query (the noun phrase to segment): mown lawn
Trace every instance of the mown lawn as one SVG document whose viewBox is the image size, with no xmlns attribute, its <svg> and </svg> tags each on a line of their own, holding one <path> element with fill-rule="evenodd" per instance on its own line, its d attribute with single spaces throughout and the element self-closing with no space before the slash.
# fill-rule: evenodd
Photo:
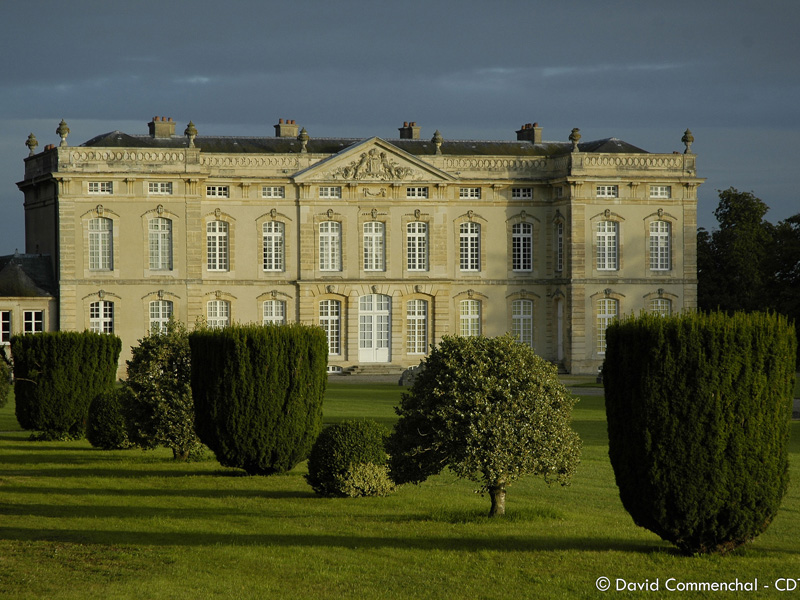
<svg viewBox="0 0 800 600">
<path fill-rule="evenodd" d="M 571 487 L 549 487 L 534 478 L 515 483 L 509 490 L 507 519 L 487 520 L 488 500 L 473 493 L 471 484 L 444 474 L 416 487 L 407 485 L 388 498 L 320 499 L 303 480 L 304 464 L 284 476 L 247 477 L 212 460 L 176 465 L 168 451 L 99 451 L 82 442 L 61 443 L 29 442 L 13 420 L 13 405 L 0 410 L 0 494 L 0 597 L 17 599 L 350 598 L 519 598 L 598 597 L 594 582 L 601 576 L 639 582 L 676 578 L 680 581 L 759 581 L 759 597 L 786 597 L 773 589 L 778 577 L 800 577 L 800 432 L 793 422 L 791 489 L 772 527 L 747 548 L 726 557 L 683 557 L 652 534 L 635 526 L 620 504 L 608 459 L 602 398 L 586 396 L 575 409 L 575 425 L 584 441 L 583 460 Z M 331 384 L 324 411 L 328 423 L 352 416 L 391 423 L 401 388 L 394 385 L 353 386 Z M 640 597 L 643 592 L 610 592 L 614 597 Z"/>
</svg>

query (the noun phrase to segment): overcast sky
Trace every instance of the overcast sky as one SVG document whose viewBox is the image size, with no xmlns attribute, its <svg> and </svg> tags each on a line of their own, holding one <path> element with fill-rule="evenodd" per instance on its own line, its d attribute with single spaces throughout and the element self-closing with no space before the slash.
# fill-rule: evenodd
<svg viewBox="0 0 800 600">
<path fill-rule="evenodd" d="M 416 121 L 427 138 L 438 128 L 445 138 L 511 140 L 521 124 L 536 121 L 543 127 L 543 139 L 566 141 L 572 127 L 580 127 L 584 142 L 614 136 L 651 152 L 684 151 L 680 139 L 687 127 L 694 133 L 699 175 L 708 179 L 699 192 L 699 225 L 713 229 L 718 190 L 731 187 L 754 192 L 772 208 L 766 217 L 774 223 L 800 211 L 797 179 L 800 115 L 800 3 L 796 0 L 547 1 L 529 0 L 284 1 L 228 0 L 91 1 L 7 0 L 0 11 L 0 255 L 24 249 L 23 195 L 14 184 L 24 178 L 25 139 L 33 131 L 42 147 L 60 141 L 55 131 L 62 117 L 72 130 L 67 142 L 75 146 L 110 130 L 143 135 L 152 116 L 172 116 L 181 132 L 192 119 L 201 135 L 273 135 L 278 118 L 293 118 L 314 137 L 339 136 L 396 138 L 403 121 Z"/>
</svg>

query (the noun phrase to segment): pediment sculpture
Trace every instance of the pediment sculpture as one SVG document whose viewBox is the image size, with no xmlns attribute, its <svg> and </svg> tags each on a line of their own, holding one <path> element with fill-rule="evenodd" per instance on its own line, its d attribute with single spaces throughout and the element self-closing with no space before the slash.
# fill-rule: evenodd
<svg viewBox="0 0 800 600">
<path fill-rule="evenodd" d="M 330 172 L 330 177 L 351 180 L 389 180 L 408 179 L 413 175 L 413 169 L 396 164 L 385 151 L 380 151 L 375 147 L 366 152 L 362 152 L 359 159 L 353 161 Z"/>
</svg>

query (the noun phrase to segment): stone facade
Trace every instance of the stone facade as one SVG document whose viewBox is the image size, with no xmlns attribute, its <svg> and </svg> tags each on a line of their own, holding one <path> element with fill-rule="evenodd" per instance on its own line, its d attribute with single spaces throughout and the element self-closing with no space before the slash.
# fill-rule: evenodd
<svg viewBox="0 0 800 600">
<path fill-rule="evenodd" d="M 429 347 L 447 334 L 500 334 L 513 330 L 541 355 L 573 373 L 595 373 L 603 358 L 603 331 L 611 310 L 620 315 L 649 310 L 678 311 L 696 308 L 696 212 L 698 177 L 687 131 L 685 153 L 652 154 L 615 139 L 581 143 L 576 129 L 568 142 L 542 142 L 538 125 L 524 125 L 512 141 L 450 141 L 436 132 L 430 140 L 420 139 L 417 124 L 403 124 L 399 139 L 313 139 L 291 120 L 275 125 L 275 136 L 241 138 L 201 137 L 191 123 L 179 137 L 172 119 L 155 118 L 143 136 L 112 131 L 76 147 L 67 144 L 68 127 L 58 127 L 63 142 L 26 158 L 24 182 L 27 251 L 52 255 L 58 288 L 58 328 L 111 330 L 123 339 L 123 354 L 169 312 L 186 324 L 284 320 L 323 325 L 330 339 L 332 370 L 375 363 L 396 371 L 418 364 Z"/>
</svg>

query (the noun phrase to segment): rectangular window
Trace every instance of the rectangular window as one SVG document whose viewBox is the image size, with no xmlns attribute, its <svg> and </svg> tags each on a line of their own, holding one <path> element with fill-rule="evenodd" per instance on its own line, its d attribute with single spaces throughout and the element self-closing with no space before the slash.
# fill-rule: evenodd
<svg viewBox="0 0 800 600">
<path fill-rule="evenodd" d="M 481 188 L 477 187 L 462 187 L 459 191 L 459 198 L 464 199 L 481 199 Z"/>
<path fill-rule="evenodd" d="M 165 300 L 157 300 L 149 303 L 149 317 L 150 331 L 153 333 L 166 333 L 168 323 L 173 313 L 173 302 Z"/>
<path fill-rule="evenodd" d="M 596 188 L 596 197 L 601 198 L 616 198 L 619 196 L 618 191 L 618 185 L 598 185 Z"/>
<path fill-rule="evenodd" d="M 229 186 L 217 185 L 206 186 L 206 197 L 212 197 L 229 198 L 230 196 Z"/>
<path fill-rule="evenodd" d="M 149 220 L 148 224 L 149 246 L 149 270 L 172 270 L 172 220 L 165 218 L 155 218 Z"/>
<path fill-rule="evenodd" d="M 530 187 L 513 187 L 511 195 L 512 199 L 533 199 L 533 189 Z"/>
<path fill-rule="evenodd" d="M 555 226 L 555 254 L 556 262 L 555 267 L 557 272 L 562 272 L 564 267 L 564 223 L 558 222 Z"/>
<path fill-rule="evenodd" d="M 597 342 L 596 349 L 598 354 L 605 354 L 606 348 L 606 329 L 617 316 L 618 312 L 618 304 L 616 299 L 603 298 L 598 300 L 597 309 Z"/>
<path fill-rule="evenodd" d="M 228 237 L 228 223 L 223 221 L 210 221 L 207 225 L 207 271 L 227 271 L 229 267 L 228 254 L 229 256 Z"/>
<path fill-rule="evenodd" d="M 406 187 L 406 198 L 428 198 L 428 187 Z"/>
<path fill-rule="evenodd" d="M 334 221 L 326 221 L 320 223 L 319 230 L 319 269 L 322 271 L 341 271 L 341 223 Z"/>
<path fill-rule="evenodd" d="M 407 304 L 407 352 L 410 354 L 427 354 L 427 323 L 428 303 L 423 300 L 409 300 Z"/>
<path fill-rule="evenodd" d="M 98 333 L 114 333 L 114 303 L 109 301 L 98 301 L 90 304 L 90 331 Z"/>
<path fill-rule="evenodd" d="M 6 344 L 10 343 L 11 333 L 11 318 L 12 314 L 11 311 L 0 311 L 0 344 Z"/>
<path fill-rule="evenodd" d="M 413 222 L 407 224 L 407 271 L 428 271 L 428 262 L 427 258 L 428 254 L 427 223 L 421 222 Z"/>
<path fill-rule="evenodd" d="M 283 271 L 284 267 L 284 223 L 277 221 L 272 221 L 263 223 L 262 232 L 263 266 L 263 271 Z"/>
<path fill-rule="evenodd" d="M 596 238 L 596 249 L 597 259 L 596 266 L 597 270 L 618 270 L 618 223 L 611 221 L 601 221 L 597 223 Z"/>
<path fill-rule="evenodd" d="M 27 334 L 30 333 L 39 333 L 44 331 L 44 310 L 25 310 L 23 313 L 23 332 Z"/>
<path fill-rule="evenodd" d="M 649 230 L 650 269 L 658 271 L 668 271 L 671 267 L 670 236 L 670 223 L 665 221 L 654 221 L 650 223 Z"/>
<path fill-rule="evenodd" d="M 530 223 L 518 223 L 513 225 L 512 230 L 512 267 L 513 271 L 528 272 L 532 271 L 532 234 L 533 228 Z"/>
<path fill-rule="evenodd" d="M 286 302 L 279 300 L 268 300 L 263 303 L 263 324 L 284 324 L 286 321 Z"/>
<path fill-rule="evenodd" d="M 113 220 L 101 217 L 99 218 L 90 219 L 88 223 L 89 249 L 89 269 L 99 271 L 104 270 L 108 271 L 113 270 L 113 255 L 112 248 L 113 226 Z"/>
<path fill-rule="evenodd" d="M 113 183 L 110 181 L 94 181 L 88 183 L 88 190 L 89 194 L 108 195 L 113 194 Z"/>
<path fill-rule="evenodd" d="M 172 182 L 148 182 L 148 193 L 151 195 L 172 195 L 173 191 L 173 187 Z"/>
<path fill-rule="evenodd" d="M 328 344 L 328 351 L 329 355 L 338 355 L 341 353 L 340 340 L 340 302 L 335 300 L 325 300 L 320 302 L 319 307 L 319 323 L 325 332 Z"/>
<path fill-rule="evenodd" d="M 665 185 L 650 185 L 650 198 L 668 199 L 671 198 L 671 186 Z"/>
<path fill-rule="evenodd" d="M 342 190 L 341 186 L 321 186 L 319 189 L 319 198 L 333 198 L 338 199 L 342 198 Z"/>
<path fill-rule="evenodd" d="M 210 328 L 220 328 L 227 327 L 230 323 L 230 302 L 223 300 L 212 300 L 207 303 L 207 323 Z"/>
<path fill-rule="evenodd" d="M 533 348 L 533 300 L 521 299 L 512 301 L 512 333 L 520 342 Z"/>
<path fill-rule="evenodd" d="M 460 224 L 460 271 L 480 271 L 480 224 L 472 222 L 468 222 Z"/>
<path fill-rule="evenodd" d="M 481 321 L 480 323 L 481 303 L 477 300 L 462 300 L 459 305 L 459 331 L 461 336 L 466 337 L 479 336 L 481 333 Z"/>
<path fill-rule="evenodd" d="M 363 267 L 365 271 L 385 271 L 385 242 L 384 237 L 385 225 L 381 222 L 369 222 L 364 224 L 363 229 Z"/>
<path fill-rule="evenodd" d="M 556 186 L 554 189 L 554 197 L 557 198 L 562 198 L 564 193 L 564 187 L 562 186 Z"/>
<path fill-rule="evenodd" d="M 284 186 L 262 186 L 262 198 L 285 198 L 285 190 Z"/>
<path fill-rule="evenodd" d="M 652 314 L 665 317 L 671 315 L 671 300 L 664 298 L 653 298 L 650 302 L 649 310 Z"/>
</svg>

